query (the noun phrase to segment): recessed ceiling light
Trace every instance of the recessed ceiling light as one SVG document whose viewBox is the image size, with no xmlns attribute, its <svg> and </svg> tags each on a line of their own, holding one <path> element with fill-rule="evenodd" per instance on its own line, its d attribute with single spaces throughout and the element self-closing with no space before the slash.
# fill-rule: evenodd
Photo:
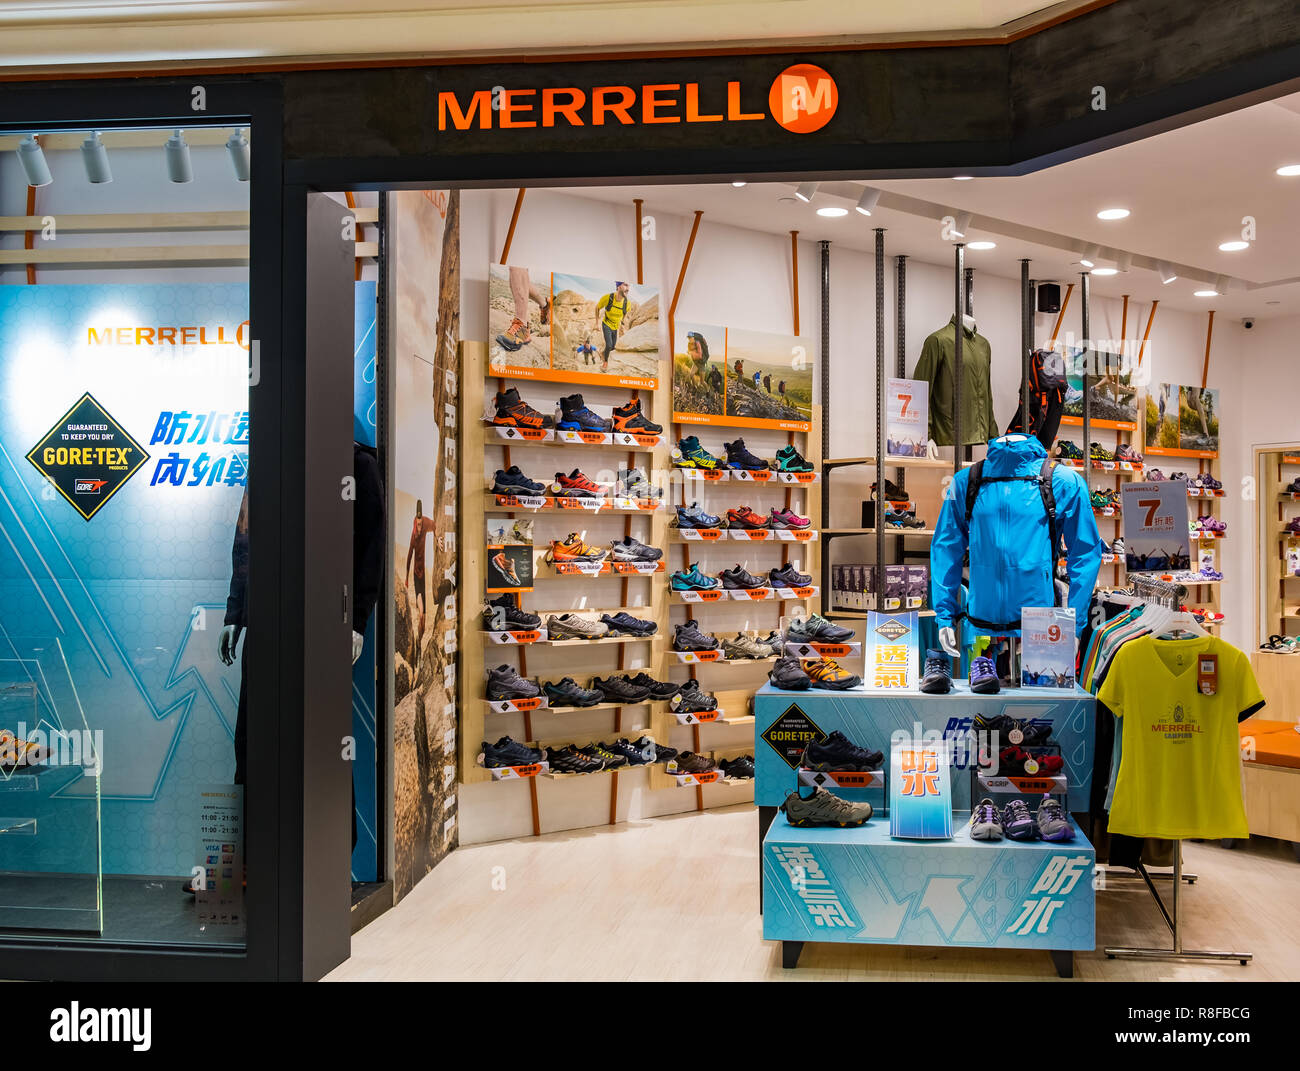
<svg viewBox="0 0 1300 1071">
<path fill-rule="evenodd" d="M 1099 267 L 1091 269 L 1090 274 L 1097 276 L 1112 276 L 1118 273 L 1118 269 L 1113 267 Z"/>
<path fill-rule="evenodd" d="M 1097 218 L 1104 220 L 1118 220 L 1126 218 L 1130 215 L 1130 210 L 1123 208 L 1110 208 L 1102 210 L 1097 213 Z"/>
<path fill-rule="evenodd" d="M 743 181 L 735 181 L 730 184 L 735 188 L 741 188 L 746 187 L 747 183 Z"/>
<path fill-rule="evenodd" d="M 848 213 L 848 209 L 837 206 L 826 206 L 816 210 L 817 214 L 822 217 L 835 218 L 846 216 Z"/>
<path fill-rule="evenodd" d="M 966 175 L 960 175 L 952 177 L 956 181 L 967 181 L 971 180 L 974 176 Z"/>
<path fill-rule="evenodd" d="M 1213 289 L 1202 289 L 1194 292 L 1194 296 L 1205 298 L 1218 296 L 1218 291 Z"/>
<path fill-rule="evenodd" d="M 996 248 L 996 243 L 985 240 L 969 242 L 967 248 L 971 250 L 990 250 Z"/>
<path fill-rule="evenodd" d="M 806 182 L 799 185 L 795 192 L 795 196 L 800 200 L 806 203 L 811 202 L 817 191 L 819 184 L 818 182 Z"/>
<path fill-rule="evenodd" d="M 1234 252 L 1243 250 L 1249 248 L 1249 242 L 1242 240 L 1231 240 L 1219 244 L 1218 249 L 1224 252 Z"/>
<path fill-rule="evenodd" d="M 1276 169 L 1276 174 L 1280 176 L 1287 177 L 1296 176 L 1300 175 L 1300 164 L 1289 164 Z"/>
</svg>

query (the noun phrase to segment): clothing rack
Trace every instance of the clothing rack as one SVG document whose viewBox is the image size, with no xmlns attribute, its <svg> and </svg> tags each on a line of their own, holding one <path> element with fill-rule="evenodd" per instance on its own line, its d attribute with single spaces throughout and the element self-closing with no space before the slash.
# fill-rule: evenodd
<svg viewBox="0 0 1300 1071">
<path fill-rule="evenodd" d="M 1175 958 L 1198 960 L 1238 960 L 1241 965 L 1247 965 L 1254 955 L 1247 952 L 1184 949 L 1181 929 L 1180 892 L 1183 882 L 1194 883 L 1197 876 L 1182 874 L 1182 838 L 1175 842 L 1172 878 L 1172 907 L 1167 907 L 1150 873 L 1139 858 L 1135 869 L 1147 886 L 1171 935 L 1173 948 L 1137 947 L 1122 946 L 1104 948 L 1105 954 L 1110 960 L 1119 957 L 1148 959 Z M 1187 596 L 1185 585 L 1139 575 L 1131 577 L 1131 590 L 1143 601 L 1176 609 Z"/>
</svg>

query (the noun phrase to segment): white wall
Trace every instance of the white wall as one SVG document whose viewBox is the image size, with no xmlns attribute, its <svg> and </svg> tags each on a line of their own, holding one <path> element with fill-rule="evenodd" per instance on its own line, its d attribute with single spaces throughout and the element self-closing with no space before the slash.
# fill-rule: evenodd
<svg viewBox="0 0 1300 1071">
<path fill-rule="evenodd" d="M 1215 326 L 1208 383 L 1221 389 L 1223 452 L 1220 476 L 1229 491 L 1220 508 L 1230 536 L 1220 544 L 1226 640 L 1244 648 L 1253 644 L 1251 513 L 1240 492 L 1253 442 L 1300 438 L 1291 344 L 1298 322 L 1278 320 L 1248 332 L 1238 323 L 1218 321 Z M 757 331 L 792 332 L 789 237 L 711 223 L 703 218 L 677 311 L 678 319 L 742 324 Z M 831 453 L 840 456 L 874 453 L 874 257 L 831 246 Z M 634 262 L 634 207 L 542 190 L 529 190 L 514 240 L 510 262 L 623 278 Z M 514 201 L 514 190 L 467 192 L 463 204 L 463 338 L 480 339 L 486 336 L 486 266 L 499 258 Z M 992 344 L 995 415 L 1003 427 L 1014 413 L 1019 385 L 1019 280 L 976 272 L 974 305 L 980 331 Z M 1161 307 L 1157 310 L 1144 362 L 1153 382 L 1200 383 L 1207 314 Z M 951 317 L 953 287 L 952 266 L 909 259 L 907 267 L 906 354 L 910 374 L 926 336 Z M 524 786 L 474 785 L 463 789 L 462 838 L 469 843 L 530 832 L 531 816 Z M 662 287 L 666 313 L 692 220 L 656 211 L 651 200 L 644 209 L 656 219 L 656 238 L 645 244 L 645 282 Z M 602 779 L 589 787 L 570 783 L 541 786 L 544 829 L 607 821 L 608 791 Z M 802 333 L 816 343 L 820 332 L 819 251 L 816 242 L 799 244 Z M 871 476 L 869 469 L 838 472 L 830 524 L 855 527 Z M 636 816 L 693 808 L 693 795 L 626 788 L 620 806 Z M 1121 338 L 1121 301 L 1093 299 L 1090 334 L 1096 340 Z M 894 360 L 894 254 L 887 242 L 885 353 L 889 372 Z M 745 610 L 715 610 L 707 621 L 717 631 L 745 626 Z M 1150 305 L 1130 303 L 1126 336 L 1140 340 Z M 869 540 L 836 543 L 836 560 L 870 558 Z M 557 385 L 536 384 L 526 392 L 541 409 L 566 390 Z M 1077 286 L 1061 331 L 1080 337 L 1080 300 Z M 761 454 L 784 442 L 778 435 L 747 433 L 747 443 Z M 717 669 L 705 686 L 742 687 L 757 676 L 752 672 L 728 679 Z M 1035 323 L 1036 343 L 1046 344 L 1056 316 L 1039 313 Z M 574 731 L 600 733 L 609 723 L 593 715 Z M 1155 460 L 1166 473 L 1197 466 L 1182 459 Z M 615 392 L 586 391 L 589 402 L 619 402 Z M 716 493 L 705 501 L 713 513 L 735 503 Z M 720 446 L 723 434 L 706 430 L 704 444 Z M 1094 438 L 1113 448 L 1116 435 L 1098 430 Z M 1101 523 L 1105 539 L 1121 534 L 1116 525 Z M 587 541 L 611 538 L 593 524 Z M 587 605 L 603 605 L 614 596 L 600 594 Z M 720 735 L 716 747 L 732 745 Z M 546 607 L 558 605 L 547 592 Z"/>
</svg>

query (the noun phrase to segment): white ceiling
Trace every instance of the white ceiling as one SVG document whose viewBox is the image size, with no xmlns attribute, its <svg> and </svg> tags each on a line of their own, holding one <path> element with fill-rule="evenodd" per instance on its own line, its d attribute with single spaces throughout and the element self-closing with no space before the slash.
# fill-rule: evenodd
<svg viewBox="0 0 1300 1071">
<path fill-rule="evenodd" d="M 1300 314 L 1300 176 L 1285 179 L 1274 174 L 1279 165 L 1300 162 L 1300 94 L 1259 105 L 1025 176 L 871 181 L 884 193 L 872 216 L 818 217 L 814 209 L 831 204 L 851 209 L 865 183 L 823 182 L 811 206 L 793 199 L 791 185 L 759 183 L 736 189 L 729 184 L 575 189 L 577 195 L 620 201 L 643 196 L 647 209 L 686 214 L 703 209 L 705 220 L 776 233 L 798 229 L 802 240 L 830 239 L 840 247 L 874 249 L 874 226 L 886 227 L 886 251 L 940 264 L 952 264 L 952 242 L 942 239 L 939 219 L 946 211 L 973 213 L 966 241 L 985 239 L 998 243 L 993 251 L 966 250 L 966 264 L 1002 277 L 1019 277 L 1021 257 L 1030 257 L 1032 278 L 1065 282 L 1078 280 L 1080 252 L 1091 243 L 1102 247 L 1098 267 L 1122 251 L 1134 255 L 1131 269 L 1111 277 L 1092 276 L 1092 292 L 1198 311 L 1214 308 L 1219 315 L 1269 317 Z M 1220 253 L 1218 243 L 1239 237 L 1246 215 L 1255 216 L 1258 236 L 1247 251 Z M 1216 299 L 1196 298 L 1192 292 L 1226 275 L 1229 289 Z M 1181 278 L 1165 286 L 1153 269 L 1156 261 L 1173 261 Z M 1115 206 L 1131 209 L 1128 219 L 1107 223 L 1096 218 L 1097 210 Z"/>
<path fill-rule="evenodd" d="M 928 0 L 920 4 L 903 0 L 486 0 L 380 0 L 380 4 L 343 0 L 0 0 L 0 38 L 4 43 L 5 65 L 19 69 L 48 65 L 252 61 L 302 57 L 364 58 L 477 54 L 499 55 L 600 50 L 651 50 L 671 45 L 737 46 L 778 41 L 801 44 L 934 36 L 998 37 L 1045 17 L 1082 6 L 1084 0 L 1068 0 L 1050 5 L 1041 0 Z"/>
</svg>

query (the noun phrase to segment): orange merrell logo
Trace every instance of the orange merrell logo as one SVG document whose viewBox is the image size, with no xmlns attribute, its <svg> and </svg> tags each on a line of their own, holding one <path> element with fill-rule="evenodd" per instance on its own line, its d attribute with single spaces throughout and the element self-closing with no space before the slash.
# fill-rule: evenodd
<svg viewBox="0 0 1300 1071">
<path fill-rule="evenodd" d="M 769 93 L 769 107 L 775 120 L 788 131 L 801 134 L 814 132 L 824 127 L 834 115 L 838 104 L 838 89 L 832 77 L 823 69 L 813 64 L 800 64 L 789 67 L 775 79 Z"/>
<path fill-rule="evenodd" d="M 611 86 L 476 90 L 463 99 L 454 91 L 438 92 L 438 130 L 509 129 L 628 125 L 687 124 L 760 121 L 769 117 L 763 111 L 745 111 L 741 102 L 741 82 L 728 81 L 725 94 L 704 92 L 698 82 Z M 775 79 L 767 96 L 773 119 L 787 131 L 804 134 L 820 130 L 833 118 L 838 102 L 838 90 L 832 77 L 822 68 L 806 63 L 789 67 Z"/>
</svg>

